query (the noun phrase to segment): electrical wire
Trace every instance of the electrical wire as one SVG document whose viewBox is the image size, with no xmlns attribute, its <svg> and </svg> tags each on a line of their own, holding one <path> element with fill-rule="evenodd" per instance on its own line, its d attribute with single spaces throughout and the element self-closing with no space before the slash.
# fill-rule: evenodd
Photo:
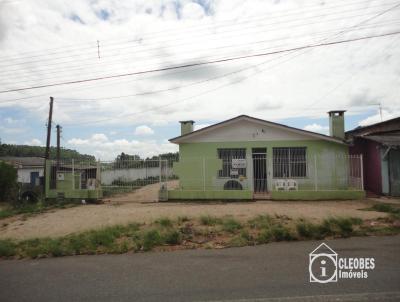
<svg viewBox="0 0 400 302">
<path fill-rule="evenodd" d="M 234 57 L 224 58 L 208 61 L 187 64 L 175 66 L 171 66 L 153 69 L 114 75 L 105 76 L 94 78 L 65 82 L 53 83 L 49 84 L 26 87 L 5 90 L 1 90 L 0 93 L 4 93 L 28 90 L 50 87 L 58 86 L 75 84 L 79 83 L 96 81 L 100 80 L 130 76 L 134 75 L 143 74 L 183 68 L 198 66 L 222 62 L 226 62 L 259 57 L 271 55 L 288 52 L 295 50 L 299 50 L 313 48 L 321 47 L 340 44 L 375 38 L 382 37 L 390 36 L 400 34 L 400 30 L 395 32 L 392 32 L 383 34 L 367 36 L 355 38 L 323 43 L 311 45 L 307 45 L 286 49 L 279 50 L 270 52 L 266 52 L 253 54 Z"/>
</svg>

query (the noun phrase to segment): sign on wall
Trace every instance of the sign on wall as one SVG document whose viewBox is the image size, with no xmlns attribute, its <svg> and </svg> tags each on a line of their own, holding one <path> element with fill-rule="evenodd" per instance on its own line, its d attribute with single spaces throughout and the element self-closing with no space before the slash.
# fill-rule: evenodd
<svg viewBox="0 0 400 302">
<path fill-rule="evenodd" d="M 232 168 L 237 169 L 241 169 L 246 168 L 247 164 L 247 163 L 246 159 L 232 159 Z"/>
<path fill-rule="evenodd" d="M 239 173 L 237 169 L 231 169 L 230 171 L 230 175 L 233 176 L 238 176 L 239 174 Z"/>
</svg>

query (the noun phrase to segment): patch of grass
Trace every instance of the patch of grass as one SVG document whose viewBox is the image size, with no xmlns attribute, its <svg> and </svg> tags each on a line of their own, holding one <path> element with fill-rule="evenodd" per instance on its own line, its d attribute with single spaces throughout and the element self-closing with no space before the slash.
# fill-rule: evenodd
<svg viewBox="0 0 400 302">
<path fill-rule="evenodd" d="M 222 230 L 226 232 L 233 233 L 234 233 L 243 228 L 242 224 L 238 221 L 233 218 L 229 218 L 231 217 L 224 219 L 222 223 Z"/>
<path fill-rule="evenodd" d="M 88 242 L 92 245 L 93 249 L 94 249 L 99 246 L 103 246 L 108 247 L 112 246 L 116 237 L 117 237 L 118 232 L 114 232 L 114 230 L 109 228 L 105 228 L 103 229 L 91 231 L 87 234 Z"/>
<path fill-rule="evenodd" d="M 162 237 L 163 241 L 167 244 L 174 245 L 180 244 L 182 240 L 182 237 L 180 232 L 176 230 L 171 230 L 173 231 L 170 231 L 165 234 L 164 233 Z"/>
<path fill-rule="evenodd" d="M 386 203 L 377 203 L 372 206 L 371 209 L 380 212 L 384 212 L 394 214 L 400 214 L 400 208 L 396 207 L 395 208 L 392 204 Z"/>
<path fill-rule="evenodd" d="M 300 220 L 296 225 L 296 228 L 299 235 L 300 236 L 304 238 L 322 239 L 320 228 L 316 225 L 312 223 L 308 222 L 304 220 Z"/>
<path fill-rule="evenodd" d="M 258 229 L 262 229 L 269 228 L 273 222 L 273 218 L 271 216 L 267 215 L 258 215 L 258 216 L 252 219 L 248 220 L 248 223 L 251 228 Z"/>
<path fill-rule="evenodd" d="M 289 241 L 294 240 L 296 239 L 294 235 L 292 234 L 288 228 L 280 224 L 276 224 L 278 225 L 273 225 L 270 230 L 271 232 L 272 237 L 277 241 Z"/>
<path fill-rule="evenodd" d="M 157 224 L 165 228 L 169 228 L 173 226 L 173 224 L 171 220 L 172 219 L 170 219 L 166 217 L 158 219 L 154 222 Z"/>
<path fill-rule="evenodd" d="M 11 216 L 15 215 L 15 211 L 13 211 L 13 210 L 9 208 L 4 208 L 6 209 L 1 209 L 0 212 L 0 219 L 6 218 Z"/>
<path fill-rule="evenodd" d="M 1 240 L 0 241 L 0 257 L 11 257 L 15 255 L 16 255 L 16 243 L 9 239 L 3 239 Z"/>
<path fill-rule="evenodd" d="M 190 220 L 187 216 L 178 216 L 177 221 L 179 225 L 180 225 Z"/>
<path fill-rule="evenodd" d="M 115 253 L 125 253 L 129 251 L 149 251 L 155 248 L 166 249 L 165 245 L 178 245 L 182 244 L 184 248 L 203 247 L 240 246 L 268 243 L 274 241 L 287 241 L 300 239 L 323 239 L 327 237 L 342 237 L 368 235 L 391 235 L 400 233 L 400 227 L 388 216 L 368 224 L 357 218 L 332 217 L 324 220 L 320 223 L 315 223 L 302 219 L 295 222 L 288 219 L 277 218 L 266 215 L 260 215 L 243 224 L 230 216 L 219 218 L 204 216 L 200 219 L 202 226 L 198 226 L 197 222 L 193 219 L 185 218 L 174 222 L 168 218 L 161 218 L 150 224 L 138 224 L 134 223 L 122 226 L 117 225 L 56 238 L 44 238 L 19 241 L 7 240 L 0 240 L 0 257 L 9 258 L 13 257 L 26 258 L 55 257 L 69 255 Z"/>
<path fill-rule="evenodd" d="M 271 230 L 267 228 L 263 228 L 259 233 L 256 239 L 256 242 L 259 244 L 263 244 L 267 243 L 271 241 L 273 237 Z"/>
<path fill-rule="evenodd" d="M 162 239 L 160 232 L 157 230 L 152 229 L 145 232 L 143 236 L 143 249 L 144 251 L 148 251 L 154 248 L 155 246 L 163 244 Z"/>
<path fill-rule="evenodd" d="M 213 217 L 209 215 L 204 215 L 200 217 L 200 223 L 203 225 L 209 226 L 213 226 L 222 222 L 221 221 L 219 218 Z"/>
</svg>

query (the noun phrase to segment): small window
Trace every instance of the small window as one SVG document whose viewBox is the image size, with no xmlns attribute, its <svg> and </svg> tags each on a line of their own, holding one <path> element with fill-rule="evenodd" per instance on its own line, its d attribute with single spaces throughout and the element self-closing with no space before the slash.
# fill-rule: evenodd
<svg viewBox="0 0 400 302">
<path fill-rule="evenodd" d="M 236 149 L 219 149 L 217 150 L 219 159 L 222 159 L 222 169 L 218 171 L 218 177 L 225 177 L 238 178 L 240 174 L 241 175 L 246 176 L 246 168 L 241 168 L 237 169 L 238 171 L 237 175 L 231 175 L 232 165 L 232 159 L 245 159 L 246 157 L 246 149 L 242 148 L 238 148 Z"/>
<path fill-rule="evenodd" d="M 306 147 L 291 147 L 289 148 L 273 148 L 273 174 L 274 178 L 303 178 L 307 176 L 307 168 L 306 151 Z"/>
</svg>

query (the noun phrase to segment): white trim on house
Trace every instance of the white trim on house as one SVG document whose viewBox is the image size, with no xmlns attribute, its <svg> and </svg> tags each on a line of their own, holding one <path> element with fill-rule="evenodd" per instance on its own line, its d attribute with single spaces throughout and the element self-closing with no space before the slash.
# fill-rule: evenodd
<svg viewBox="0 0 400 302">
<path fill-rule="evenodd" d="M 341 140 L 328 136 L 287 126 L 244 115 L 239 116 L 210 126 L 169 140 L 170 142 L 175 143 L 210 142 L 254 141 L 291 140 L 324 140 L 341 144 L 346 144 Z M 226 127 L 231 126 L 231 128 Z"/>
</svg>

